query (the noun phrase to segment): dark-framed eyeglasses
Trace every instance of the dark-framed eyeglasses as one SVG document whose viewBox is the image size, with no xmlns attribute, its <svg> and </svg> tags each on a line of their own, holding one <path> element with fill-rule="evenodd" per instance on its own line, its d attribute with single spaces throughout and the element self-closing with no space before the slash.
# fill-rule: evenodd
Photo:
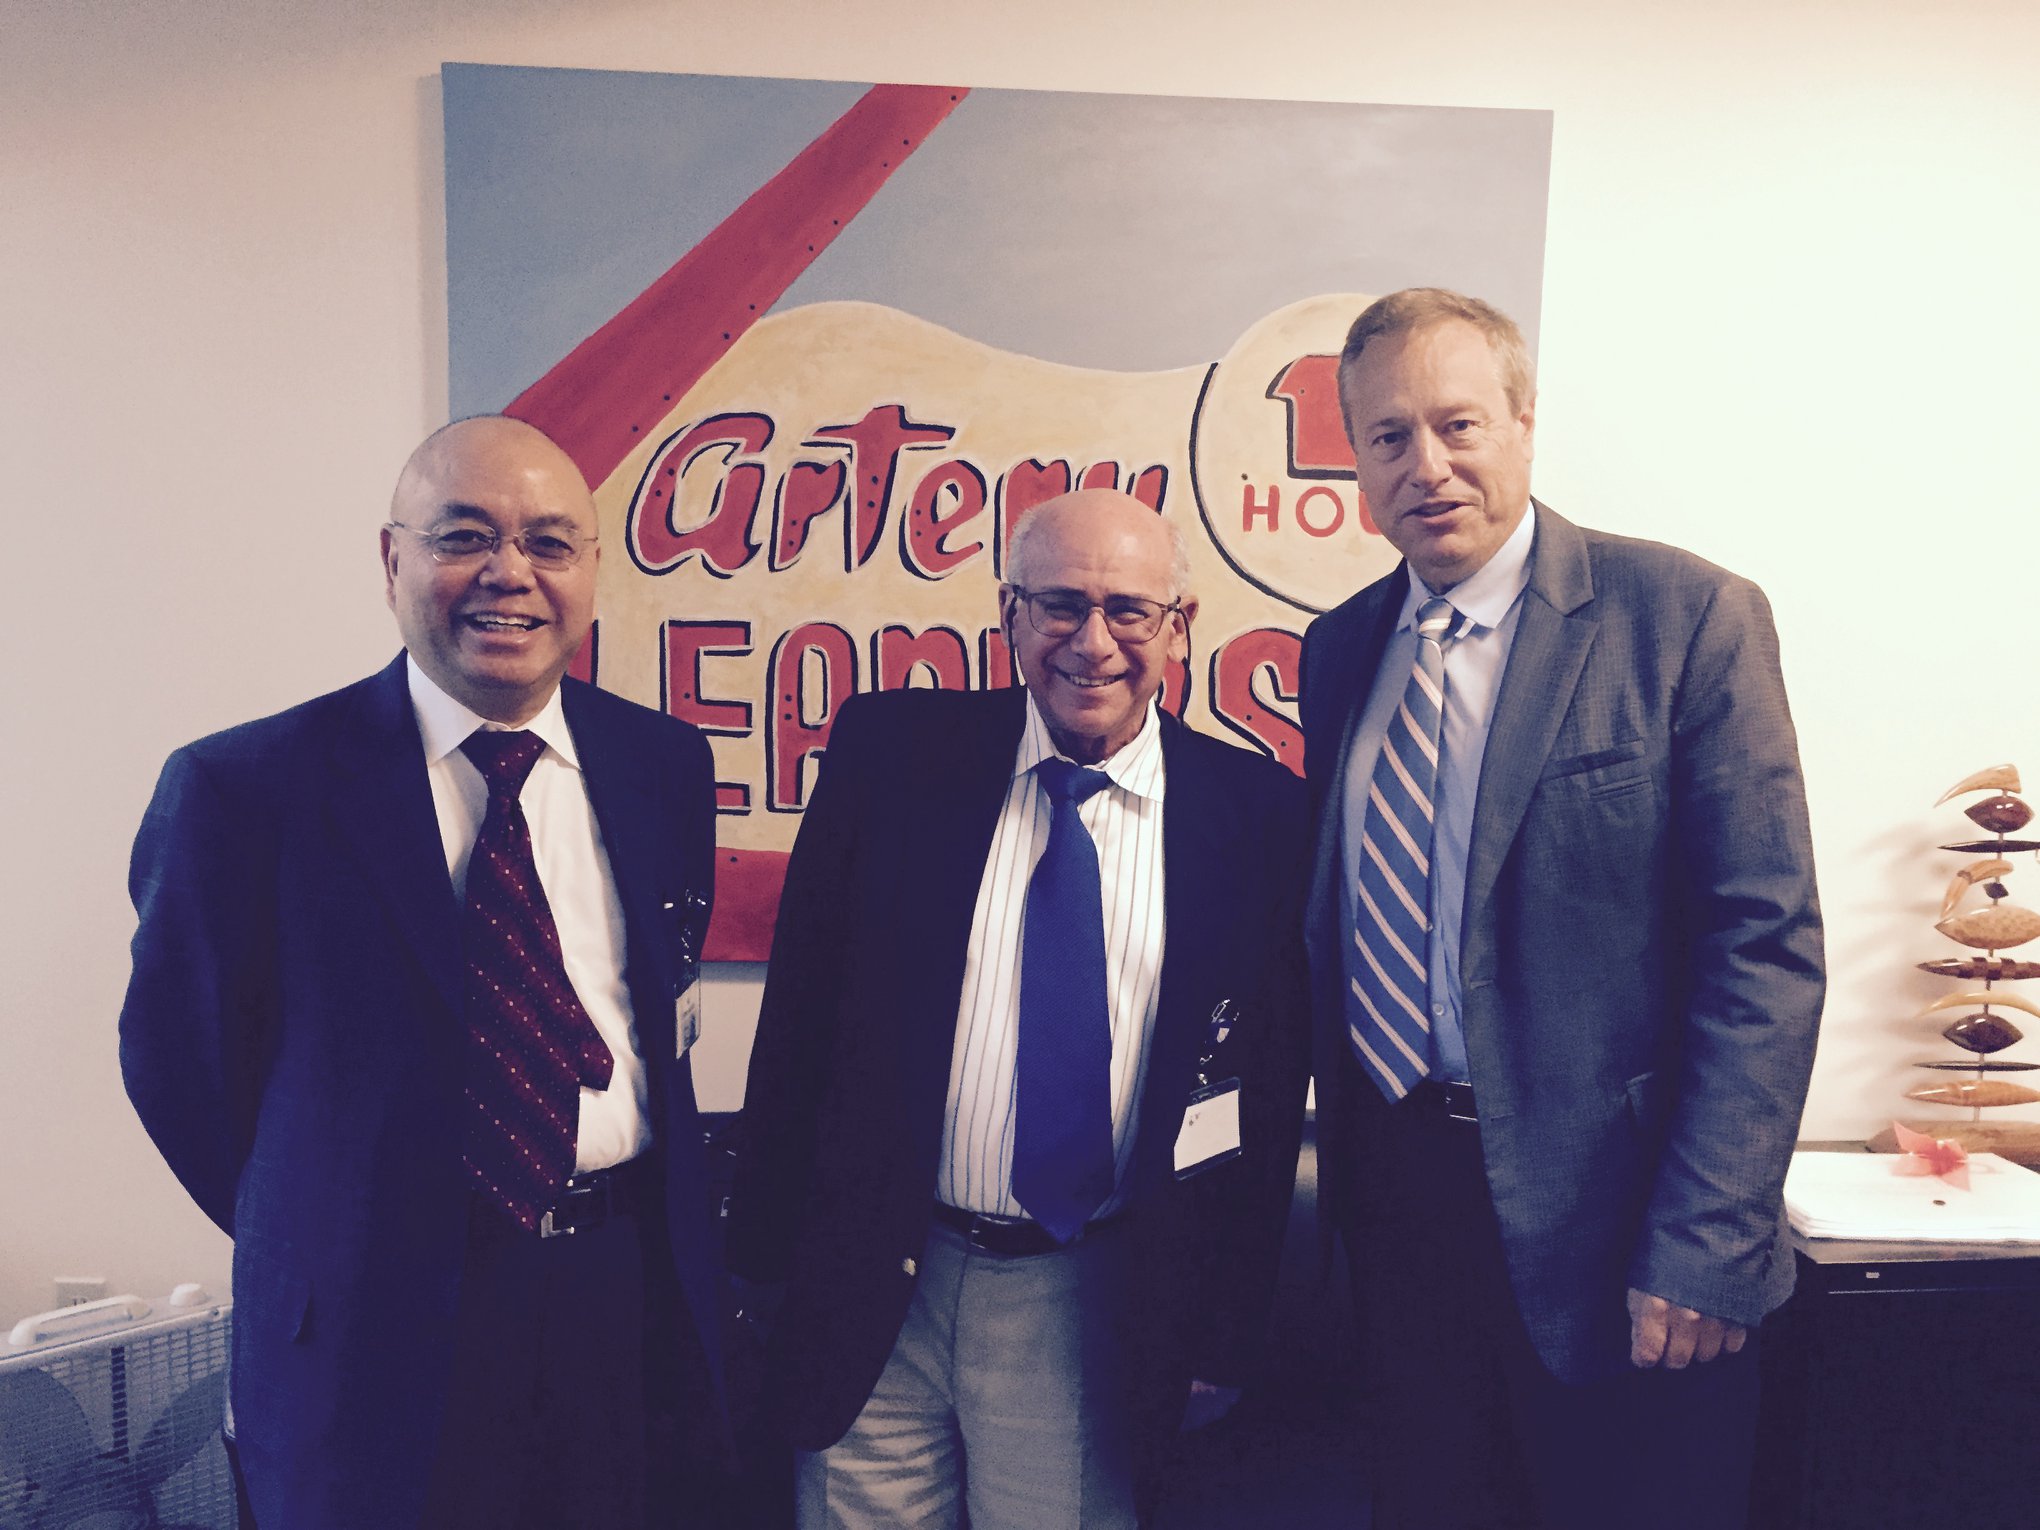
<svg viewBox="0 0 2040 1530">
<path fill-rule="evenodd" d="M 465 524 L 424 530 L 393 521 L 385 523 L 387 529 L 407 532 L 419 539 L 435 562 L 445 565 L 475 564 L 493 555 L 505 539 L 513 543 L 533 567 L 553 571 L 574 567 L 586 549 L 600 540 L 595 537 L 582 537 L 571 530 L 555 527 L 530 528 L 508 535 L 486 526 Z"/>
<path fill-rule="evenodd" d="M 1071 636 L 1084 626 L 1094 610 L 1102 613 L 1108 631 L 1117 641 L 1146 642 L 1157 636 L 1168 614 L 1181 610 L 1181 599 L 1167 603 L 1130 595 L 1113 595 L 1096 602 L 1079 592 L 1063 589 L 1031 591 L 1017 585 L 1007 586 L 1025 607 L 1030 625 L 1043 637 L 1057 638 Z"/>
</svg>

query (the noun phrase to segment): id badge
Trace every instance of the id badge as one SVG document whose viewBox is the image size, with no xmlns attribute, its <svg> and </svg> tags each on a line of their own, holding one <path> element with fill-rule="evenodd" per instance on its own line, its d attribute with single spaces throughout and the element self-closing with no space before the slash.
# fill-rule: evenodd
<svg viewBox="0 0 2040 1530">
<path fill-rule="evenodd" d="M 705 923 L 708 904 L 699 894 L 689 891 L 680 900 L 663 902 L 662 909 L 670 924 L 671 949 L 675 959 L 675 1015 L 676 1059 L 683 1059 L 698 1039 L 701 1028 L 701 1006 L 698 949 L 698 931 Z"/>
<path fill-rule="evenodd" d="M 1174 1148 L 1175 1178 L 1183 1180 L 1239 1156 L 1242 1151 L 1240 1124 L 1240 1080 L 1232 1077 L 1198 1089 L 1191 1095 Z"/>
<path fill-rule="evenodd" d="M 699 1038 L 701 1023 L 700 984 L 698 980 L 689 982 L 687 986 L 675 999 L 676 1060 L 684 1057 Z"/>
</svg>

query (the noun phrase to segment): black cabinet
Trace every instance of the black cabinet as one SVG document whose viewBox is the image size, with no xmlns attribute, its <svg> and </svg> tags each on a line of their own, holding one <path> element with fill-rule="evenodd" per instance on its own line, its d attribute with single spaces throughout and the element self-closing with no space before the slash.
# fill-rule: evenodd
<svg viewBox="0 0 2040 1530">
<path fill-rule="evenodd" d="M 1761 1361 L 1764 1381 L 1753 1524 L 1759 1530 L 2028 1530 L 2040 1515 L 2033 1463 L 2040 1450 L 2040 1249 L 1797 1240 L 1798 1287 L 1791 1301 L 1763 1324 Z"/>
</svg>

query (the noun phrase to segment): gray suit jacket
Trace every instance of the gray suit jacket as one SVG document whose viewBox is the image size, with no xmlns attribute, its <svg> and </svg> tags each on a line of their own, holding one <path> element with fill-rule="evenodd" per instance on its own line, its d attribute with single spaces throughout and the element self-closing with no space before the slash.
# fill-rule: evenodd
<svg viewBox="0 0 2040 1530">
<path fill-rule="evenodd" d="M 1460 951 L 1466 1041 L 1489 1183 L 1520 1308 L 1538 1352 L 1556 1375 L 1573 1381 L 1621 1367 L 1629 1350 L 1624 1290 L 1632 1286 L 1740 1324 L 1753 1325 L 1790 1293 L 1793 1272 L 1779 1198 L 1808 1083 L 1825 980 L 1804 794 L 1768 604 L 1756 586 L 1678 549 L 1582 530 L 1539 504 L 1529 578 L 1479 780 Z M 1301 708 L 1317 841 L 1309 916 L 1327 1194 L 1336 1209 L 1365 1208 L 1364 1142 L 1385 1105 L 1373 1090 L 1341 1088 L 1343 1022 L 1337 804 L 1344 760 L 1407 586 L 1402 566 L 1314 623 L 1306 637 Z"/>
</svg>

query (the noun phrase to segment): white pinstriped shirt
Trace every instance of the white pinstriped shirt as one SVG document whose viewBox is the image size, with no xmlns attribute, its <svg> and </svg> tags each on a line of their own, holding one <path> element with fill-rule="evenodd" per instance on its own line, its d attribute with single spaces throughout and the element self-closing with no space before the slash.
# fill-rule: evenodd
<svg viewBox="0 0 2040 1530">
<path fill-rule="evenodd" d="M 1011 1217 L 1026 1216 L 1011 1190 L 1021 939 L 1027 888 L 1034 866 L 1047 845 L 1053 810 L 1034 773 L 1034 766 L 1057 753 L 1030 695 L 1012 779 L 995 831 L 977 897 L 965 963 L 937 1183 L 938 1199 L 971 1212 Z M 1133 1143 L 1157 1000 L 1165 936 L 1162 827 L 1165 774 L 1158 716 L 1153 702 L 1138 736 L 1099 766 L 1114 782 L 1078 807 L 1097 848 L 1100 868 L 1110 1024 L 1112 1121 L 1118 1172 L 1122 1183 Z M 1118 1209 L 1117 1191 L 1099 1215 Z"/>
</svg>

